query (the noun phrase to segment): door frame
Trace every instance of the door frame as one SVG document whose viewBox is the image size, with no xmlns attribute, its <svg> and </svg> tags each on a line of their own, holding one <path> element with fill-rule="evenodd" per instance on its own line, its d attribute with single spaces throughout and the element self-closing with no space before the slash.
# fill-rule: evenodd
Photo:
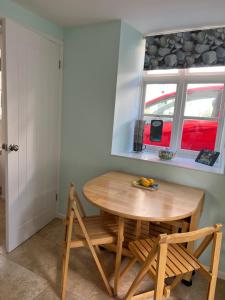
<svg viewBox="0 0 225 300">
<path fill-rule="evenodd" d="M 55 215 L 57 216 L 58 209 L 59 205 L 59 199 L 58 194 L 59 196 L 60 180 L 60 167 L 61 145 L 61 135 L 62 113 L 63 86 L 63 57 L 64 47 L 63 40 L 58 39 L 47 34 L 39 31 L 29 26 L 24 25 L 18 22 L 13 20 L 22 26 L 31 31 L 42 36 L 42 37 L 51 41 L 58 45 L 60 49 L 60 58 L 59 56 L 60 63 L 59 67 L 60 71 L 59 102 L 59 116 L 58 135 L 59 147 L 58 151 L 57 168 L 57 193 L 55 210 Z M 2 50 L 1 57 L 2 79 L 2 106 L 3 110 L 2 110 L 4 134 L 5 141 L 4 142 L 8 146 L 7 125 L 7 80 L 6 57 L 6 20 L 11 18 L 0 17 L 0 22 L 2 37 Z M 8 227 L 9 206 L 8 197 L 8 165 L 7 161 L 8 157 L 6 154 L 4 164 L 5 180 L 4 184 L 5 196 L 5 226 L 6 230 L 5 235 L 5 246 L 7 253 L 9 248 L 8 245 L 9 236 Z"/>
</svg>

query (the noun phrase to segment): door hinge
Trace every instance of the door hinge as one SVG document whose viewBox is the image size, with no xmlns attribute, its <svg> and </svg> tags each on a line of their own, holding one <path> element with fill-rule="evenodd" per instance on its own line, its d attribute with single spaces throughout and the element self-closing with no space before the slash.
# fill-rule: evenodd
<svg viewBox="0 0 225 300">
<path fill-rule="evenodd" d="M 60 70 L 62 67 L 62 62 L 63 61 L 59 60 L 59 64 L 58 65 Z"/>
<path fill-rule="evenodd" d="M 56 203 L 58 200 L 58 194 L 56 192 Z"/>
</svg>

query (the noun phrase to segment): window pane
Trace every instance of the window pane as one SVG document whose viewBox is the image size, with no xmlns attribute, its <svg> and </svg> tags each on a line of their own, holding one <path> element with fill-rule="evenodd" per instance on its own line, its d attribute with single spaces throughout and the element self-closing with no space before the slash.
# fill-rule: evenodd
<svg viewBox="0 0 225 300">
<path fill-rule="evenodd" d="M 185 111 L 184 115 L 194 117 L 205 117 L 209 118 L 214 117 L 219 117 L 220 108 L 221 104 L 221 98 L 224 88 L 223 84 L 216 83 L 214 84 L 187 84 L 186 98 Z"/>
<path fill-rule="evenodd" d="M 172 130 L 172 125 L 173 119 L 171 118 L 163 118 L 163 125 L 161 141 L 158 142 L 154 141 L 154 142 L 150 140 L 151 128 L 151 120 L 152 119 L 148 118 L 145 125 L 144 132 L 144 138 L 143 143 L 147 145 L 150 145 L 164 147 L 169 147 L 170 145 L 171 136 Z"/>
<path fill-rule="evenodd" d="M 176 96 L 177 84 L 147 84 L 146 87 L 145 99 L 145 103 L 144 114 L 166 115 L 173 115 L 174 113 L 174 108 L 175 100 Z"/>
<path fill-rule="evenodd" d="M 182 149 L 192 150 L 199 151 L 203 149 L 211 150 L 215 150 L 215 144 L 218 125 L 218 121 L 204 120 L 189 120 L 189 119 L 184 121 L 183 128 L 181 146 Z"/>
</svg>

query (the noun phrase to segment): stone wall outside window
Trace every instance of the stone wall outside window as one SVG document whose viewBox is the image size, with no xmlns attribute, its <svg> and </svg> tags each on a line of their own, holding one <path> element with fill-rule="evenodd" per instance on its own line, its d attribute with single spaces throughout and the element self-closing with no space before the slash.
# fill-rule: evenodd
<svg viewBox="0 0 225 300">
<path fill-rule="evenodd" d="M 199 67 L 216 66 L 221 66 L 225 65 L 225 28 L 215 28 L 217 29 L 202 30 L 185 32 L 181 32 L 173 34 L 159 35 L 146 37 L 146 48 L 144 69 L 147 70 L 181 68 Z"/>
</svg>

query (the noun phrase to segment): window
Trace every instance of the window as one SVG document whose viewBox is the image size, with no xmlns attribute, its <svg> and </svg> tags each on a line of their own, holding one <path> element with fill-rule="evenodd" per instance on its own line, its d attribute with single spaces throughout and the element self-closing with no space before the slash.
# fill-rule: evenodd
<svg viewBox="0 0 225 300">
<path fill-rule="evenodd" d="M 222 152 L 224 143 L 223 139 L 224 115 L 224 95 L 225 73 L 224 67 L 210 67 L 206 68 L 199 68 L 176 70 L 152 71 L 144 71 L 144 82 L 142 116 L 146 122 L 144 132 L 144 143 L 148 149 L 155 150 L 161 148 L 168 147 L 181 154 L 191 156 L 196 156 L 196 153 L 202 149 L 214 150 Z M 163 120 L 162 136 L 160 141 L 151 141 L 151 120 Z"/>
<path fill-rule="evenodd" d="M 149 83 L 151 84 L 146 84 L 145 97 L 144 110 L 144 114 L 146 122 L 144 137 L 145 144 L 149 144 L 149 145 L 169 147 L 171 140 L 172 127 L 174 115 L 175 101 L 176 98 L 177 84 L 171 83 L 161 84 L 159 83 L 153 84 Z M 162 138 L 160 142 L 150 141 L 151 124 L 151 120 L 155 119 L 156 117 L 164 121 Z"/>
</svg>

